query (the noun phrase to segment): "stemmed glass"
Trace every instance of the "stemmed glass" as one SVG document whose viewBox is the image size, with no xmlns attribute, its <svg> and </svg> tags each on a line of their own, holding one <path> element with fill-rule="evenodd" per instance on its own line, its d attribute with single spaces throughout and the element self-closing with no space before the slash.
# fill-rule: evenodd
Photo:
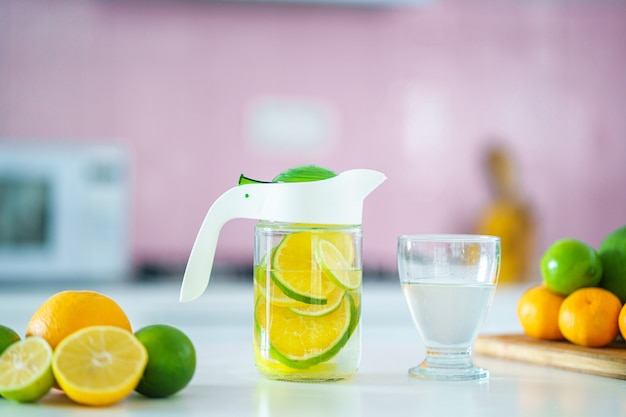
<svg viewBox="0 0 626 417">
<path fill-rule="evenodd" d="M 474 365 L 471 359 L 471 349 L 495 294 L 500 265 L 501 250 L 499 237 L 476 235 L 403 235 L 398 238 L 397 258 L 400 283 L 413 320 L 426 347 L 426 357 L 422 363 L 410 369 L 409 374 L 417 378 L 444 380 L 477 380 L 489 377 L 489 371 Z"/>
</svg>

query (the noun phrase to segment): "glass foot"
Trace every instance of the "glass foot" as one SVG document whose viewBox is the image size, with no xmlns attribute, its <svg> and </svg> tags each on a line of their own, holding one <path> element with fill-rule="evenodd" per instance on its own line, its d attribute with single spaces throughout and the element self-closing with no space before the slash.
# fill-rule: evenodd
<svg viewBox="0 0 626 417">
<path fill-rule="evenodd" d="M 469 352 L 442 353 L 428 350 L 424 361 L 419 365 L 409 369 L 409 375 L 418 378 L 423 379 L 453 381 L 461 381 L 480 380 L 488 378 L 489 374 L 488 370 L 475 366 L 472 362 Z"/>
</svg>

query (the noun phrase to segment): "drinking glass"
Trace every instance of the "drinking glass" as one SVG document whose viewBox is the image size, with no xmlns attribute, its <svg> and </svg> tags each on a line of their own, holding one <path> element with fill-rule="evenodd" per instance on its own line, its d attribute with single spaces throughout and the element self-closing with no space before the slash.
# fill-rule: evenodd
<svg viewBox="0 0 626 417">
<path fill-rule="evenodd" d="M 494 236 L 474 235 L 403 235 L 398 238 L 397 258 L 400 283 L 413 320 L 426 348 L 426 357 L 422 363 L 410 369 L 408 374 L 418 378 L 442 380 L 477 380 L 489 377 L 489 371 L 474 365 L 471 359 L 471 349 L 495 294 L 500 265 L 501 254 L 500 239 Z"/>
</svg>

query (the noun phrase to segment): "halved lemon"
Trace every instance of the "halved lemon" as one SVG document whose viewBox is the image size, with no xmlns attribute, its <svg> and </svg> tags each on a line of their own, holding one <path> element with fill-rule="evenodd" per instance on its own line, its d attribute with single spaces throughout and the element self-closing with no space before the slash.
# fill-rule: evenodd
<svg viewBox="0 0 626 417">
<path fill-rule="evenodd" d="M 9 346 L 0 357 L 0 395 L 11 400 L 21 402 L 35 402 L 49 392 L 54 383 L 54 379 L 51 364 L 53 356 L 53 351 L 47 342 L 39 337 L 28 337 Z"/>
<path fill-rule="evenodd" d="M 109 405 L 120 401 L 129 395 L 139 383 L 145 369 L 148 359 L 147 351 L 135 335 L 124 329 L 112 326 L 91 326 L 82 329 L 63 339 L 54 352 L 52 368 L 57 381 L 68 397 L 77 403 L 95 406 Z"/>
</svg>

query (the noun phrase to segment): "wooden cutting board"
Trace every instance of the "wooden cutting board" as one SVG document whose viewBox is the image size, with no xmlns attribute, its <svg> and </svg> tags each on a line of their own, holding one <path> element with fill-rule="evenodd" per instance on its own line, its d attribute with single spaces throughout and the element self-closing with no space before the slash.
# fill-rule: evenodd
<svg viewBox="0 0 626 417">
<path fill-rule="evenodd" d="M 541 365 L 554 367 L 584 373 L 619 379 L 626 380 L 626 342 L 622 340 L 617 341 L 605 347 L 599 348 L 591 348 L 579 346 L 565 341 L 547 341 L 534 339 L 524 335 L 514 334 L 506 335 L 484 335 L 477 338 L 473 351 L 479 354 L 501 358 L 516 360 Z"/>
</svg>

